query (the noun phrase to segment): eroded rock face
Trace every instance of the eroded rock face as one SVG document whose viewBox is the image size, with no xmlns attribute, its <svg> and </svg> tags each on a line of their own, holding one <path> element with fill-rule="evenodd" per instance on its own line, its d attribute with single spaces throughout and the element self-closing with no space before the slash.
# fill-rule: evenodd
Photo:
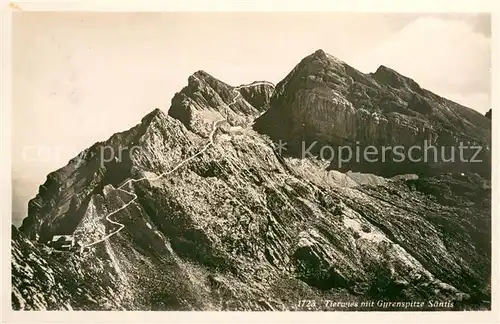
<svg viewBox="0 0 500 324">
<path fill-rule="evenodd" d="M 270 104 L 270 100 L 274 92 L 274 86 L 267 82 L 261 82 L 255 82 L 249 86 L 239 89 L 239 91 L 245 100 L 253 106 L 260 112 L 265 112 L 269 108 Z"/>
<path fill-rule="evenodd" d="M 438 96 L 421 88 L 415 81 L 381 65 L 374 74 L 364 74 L 323 51 L 319 50 L 301 61 L 284 80 L 277 84 L 271 103 L 271 107 L 255 122 L 255 129 L 269 135 L 276 141 L 281 140 L 286 141 L 290 149 L 288 153 L 299 157 L 303 152 L 302 143 L 306 142 L 306 147 L 317 140 L 317 148 L 327 145 L 335 146 L 344 145 L 365 147 L 371 145 L 379 147 L 401 145 L 408 148 L 414 145 L 424 146 L 424 142 L 440 147 L 458 146 L 461 141 L 466 145 L 480 145 L 486 148 L 492 137 L 488 120 L 478 112 Z M 412 173 L 417 169 L 421 174 L 436 174 L 451 168 L 456 172 L 471 171 L 489 176 L 489 152 L 484 149 L 480 156 L 484 163 L 459 163 L 442 166 L 438 163 L 409 164 L 405 163 L 358 163 L 347 168 L 391 176 L 401 173 Z M 466 152 L 467 160 L 473 152 Z"/>
<path fill-rule="evenodd" d="M 269 107 L 270 98 L 274 90 L 274 86 L 269 83 L 264 83 L 255 82 L 255 85 L 251 85 L 241 89 L 227 85 L 213 77 L 204 71 L 198 71 L 188 78 L 188 85 L 173 97 L 171 106 L 169 110 L 169 115 L 181 121 L 190 130 L 196 132 L 202 132 L 211 128 L 210 122 L 217 120 L 224 119 L 233 125 L 247 125 L 252 122 L 255 117 L 259 115 Z"/>
<path fill-rule="evenodd" d="M 346 98 L 348 89 L 358 86 L 360 96 L 380 87 L 375 77 L 357 75 L 342 63 L 323 53 L 315 53 L 311 64 L 297 66 L 287 78 L 276 87 L 260 84 L 241 88 L 229 86 L 199 71 L 174 99 L 168 115 L 156 109 L 136 126 L 86 150 L 65 167 L 52 173 L 30 204 L 29 214 L 19 231 L 13 229 L 13 308 L 20 309 L 264 310 L 302 310 L 297 300 L 316 299 L 358 302 L 376 299 L 453 301 L 456 309 L 488 309 L 490 305 L 490 183 L 476 174 L 442 174 L 433 178 L 406 174 L 390 179 L 375 175 L 331 170 L 322 161 L 283 156 L 273 149 L 272 140 L 253 129 L 251 121 L 270 105 L 269 113 L 282 110 L 282 126 L 292 135 L 302 131 L 290 117 L 300 116 L 315 129 L 333 130 L 329 124 L 312 118 L 322 114 L 334 121 L 328 110 L 336 107 L 340 117 L 356 123 L 359 109 Z M 383 68 L 376 76 L 405 91 L 413 90 L 419 97 L 408 97 L 418 111 L 426 112 L 424 89 L 420 94 L 414 83 Z M 82 253 L 52 252 L 43 243 L 54 234 L 72 234 L 89 248 Z M 104 147 L 136 147 L 127 156 L 101 164 L 100 149 Z M 366 124 L 381 140 L 385 134 L 366 119 Z M 310 76 L 299 77 L 305 68 L 317 71 Z M 308 112 L 301 111 L 295 100 L 307 104 Z M 338 133 L 351 137 L 349 125 Z M 322 305 L 313 309 L 340 310 Z M 430 114 L 440 110 L 431 105 Z"/>
<path fill-rule="evenodd" d="M 140 177 L 136 170 L 154 170 L 160 173 L 176 159 L 181 155 L 188 154 L 187 150 L 197 148 L 197 144 L 201 141 L 200 137 L 186 130 L 182 123 L 165 115 L 161 110 L 156 109 L 142 119 L 141 123 L 125 132 L 115 134 L 106 141 L 97 143 L 82 152 L 64 167 L 48 175 L 45 183 L 41 185 L 37 196 L 29 202 L 28 213 L 29 217 L 25 218 L 21 227 L 22 231 L 34 240 L 38 234 L 38 240 L 44 241 L 56 234 L 55 230 L 62 232 L 73 232 L 85 215 L 89 201 L 96 193 L 102 193 L 105 186 L 110 185 L 116 186 L 130 177 Z M 70 213 L 72 217 L 64 217 Z"/>
</svg>

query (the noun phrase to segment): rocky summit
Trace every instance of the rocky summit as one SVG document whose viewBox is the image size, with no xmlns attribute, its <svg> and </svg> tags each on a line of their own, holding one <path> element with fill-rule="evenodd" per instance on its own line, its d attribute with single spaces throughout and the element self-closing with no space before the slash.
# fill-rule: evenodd
<svg viewBox="0 0 500 324">
<path fill-rule="evenodd" d="M 290 155 L 301 156 L 302 146 L 309 147 L 310 143 L 319 142 L 314 148 L 319 148 L 325 145 L 345 145 L 353 148 L 374 145 L 378 147 L 399 145 L 409 148 L 415 145 L 424 147 L 425 143 L 440 147 L 458 146 L 462 142 L 466 147 L 470 145 L 488 147 L 491 137 L 491 130 L 488 119 L 476 111 L 453 102 L 422 88 L 413 80 L 385 66 L 380 66 L 375 73 L 364 74 L 320 49 L 304 59 L 276 86 L 275 93 L 271 99 L 271 107 L 256 121 L 255 126 L 257 130 L 270 136 L 276 141 L 280 140 L 287 141 Z M 392 176 L 410 171 L 423 175 L 435 175 L 445 171 L 478 173 L 486 177 L 490 177 L 490 153 L 483 149 L 478 156 L 483 163 L 461 163 L 458 158 L 452 163 L 441 163 L 441 158 L 423 163 L 412 161 L 393 163 L 365 163 L 361 161 L 348 165 L 348 169 Z M 465 150 L 463 156 L 470 156 L 473 152 Z M 422 156 L 423 152 L 415 151 L 415 156 Z M 393 160 L 387 153 L 386 161 Z"/>
<path fill-rule="evenodd" d="M 467 310 L 490 309 L 491 291 L 491 186 L 489 178 L 489 151 L 484 150 L 482 163 L 352 164 L 344 171 L 314 152 L 313 156 L 300 156 L 301 141 L 335 145 L 412 145 L 426 139 L 445 146 L 464 141 L 486 146 L 491 140 L 491 123 L 487 117 L 422 88 L 414 81 L 383 65 L 374 74 L 364 74 L 319 49 L 304 59 L 276 86 L 264 80 L 233 87 L 200 70 L 189 77 L 187 86 L 174 96 L 168 114 L 156 108 L 134 127 L 95 144 L 80 153 L 64 167 L 49 174 L 29 204 L 28 214 L 19 230 L 12 226 L 12 308 L 24 310 Z M 280 149 L 278 141 L 287 142 L 287 151 Z"/>
</svg>

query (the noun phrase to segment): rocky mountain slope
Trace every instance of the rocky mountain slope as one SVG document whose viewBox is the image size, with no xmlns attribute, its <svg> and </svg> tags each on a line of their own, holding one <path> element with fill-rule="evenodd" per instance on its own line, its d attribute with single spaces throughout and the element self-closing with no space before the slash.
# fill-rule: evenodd
<svg viewBox="0 0 500 324">
<path fill-rule="evenodd" d="M 490 305 L 490 182 L 474 172 L 444 172 L 430 176 L 409 175 L 411 168 L 390 179 L 384 172 L 370 174 L 332 170 L 326 161 L 281 154 L 272 139 L 280 138 L 288 140 L 304 137 L 326 141 L 341 137 L 350 140 L 364 139 L 381 143 L 410 142 L 423 135 L 413 128 L 424 124 L 441 136 L 459 136 L 478 141 L 489 141 L 490 124 L 484 116 L 421 89 L 412 81 L 384 67 L 371 76 L 363 75 L 320 50 L 304 60 L 277 86 L 261 81 L 238 87 L 228 85 L 200 70 L 190 77 L 187 86 L 174 96 L 168 114 L 156 109 L 142 119 L 138 125 L 86 149 L 62 168 L 48 175 L 37 196 L 30 201 L 28 215 L 19 230 L 12 228 L 12 305 L 14 309 L 254 310 L 347 310 L 345 305 L 319 303 L 325 300 L 347 302 L 356 309 L 374 309 L 362 303 L 374 300 L 407 301 L 419 300 L 427 303 L 421 309 L 488 309 Z M 82 253 L 53 251 L 45 243 L 57 234 L 71 234 L 87 248 Z M 414 117 L 398 96 L 384 102 L 386 93 L 409 98 Z M 390 92 L 379 84 L 383 79 L 392 84 Z M 373 101 L 368 93 L 374 88 L 380 101 Z M 337 69 L 348 76 L 338 76 L 330 69 Z M 302 300 L 317 300 L 319 304 L 303 303 Z M 441 301 L 437 308 L 428 301 Z M 453 307 L 444 306 L 444 302 L 453 302 Z M 437 101 L 426 105 L 430 97 Z"/>
<path fill-rule="evenodd" d="M 271 108 L 256 121 L 256 129 L 271 136 L 275 141 L 282 140 L 288 142 L 289 154 L 301 156 L 302 141 L 306 143 L 306 147 L 316 141 L 320 143 L 314 147 L 319 148 L 325 145 L 341 145 L 365 147 L 371 145 L 379 147 L 400 145 L 408 148 L 414 145 L 424 146 L 424 141 L 439 147 L 458 146 L 461 141 L 466 145 L 479 145 L 486 147 L 490 143 L 491 133 L 488 119 L 484 118 L 480 113 L 439 96 L 422 88 L 414 81 L 385 66 L 380 66 L 375 73 L 364 74 L 320 49 L 304 59 L 276 86 L 275 94 L 271 99 Z M 410 170 L 426 175 L 440 173 L 444 171 L 466 172 L 471 171 L 489 177 L 489 151 L 483 150 L 479 156 L 483 163 L 460 163 L 458 157 L 456 163 L 429 163 L 352 163 L 346 168 L 392 176 Z M 465 151 L 465 157 L 469 160 L 473 151 Z M 423 157 L 423 152 L 415 151 L 415 156 Z M 393 161 L 389 152 L 386 161 Z"/>
</svg>

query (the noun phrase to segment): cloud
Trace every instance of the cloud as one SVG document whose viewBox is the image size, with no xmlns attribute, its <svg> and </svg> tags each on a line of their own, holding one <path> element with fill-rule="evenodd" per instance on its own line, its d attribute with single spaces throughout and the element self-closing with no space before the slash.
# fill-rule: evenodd
<svg viewBox="0 0 500 324">
<path fill-rule="evenodd" d="M 490 82 L 490 57 L 491 39 L 484 34 L 476 31 L 477 20 L 471 18 L 463 19 L 442 18 L 431 16 L 424 16 L 412 21 L 382 42 L 356 59 L 356 65 L 366 72 L 372 72 L 381 64 L 391 67 L 402 74 L 412 78 L 425 88 L 444 96 L 449 93 L 454 94 L 454 98 L 460 98 L 461 103 L 481 112 L 489 110 Z"/>
</svg>

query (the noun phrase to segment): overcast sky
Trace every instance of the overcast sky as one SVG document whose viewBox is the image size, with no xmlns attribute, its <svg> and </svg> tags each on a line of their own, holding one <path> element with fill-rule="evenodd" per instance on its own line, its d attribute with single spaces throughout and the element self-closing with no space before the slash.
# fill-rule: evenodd
<svg viewBox="0 0 500 324">
<path fill-rule="evenodd" d="M 13 220 L 16 225 L 25 215 L 28 200 L 34 197 L 48 173 L 64 165 L 81 150 L 139 122 L 142 116 L 157 107 L 167 111 L 173 94 L 186 85 L 188 76 L 200 69 L 233 86 L 258 80 L 266 80 L 277 83 L 305 56 L 320 48 L 363 72 L 373 72 L 382 64 L 416 80 L 423 87 L 483 113 L 490 109 L 490 20 L 488 15 L 371 14 L 257 13 L 51 13 L 15 12 L 13 16 L 13 122 L 12 126 L 13 146 L 12 158 L 13 172 Z M 38 157 L 35 150 L 41 150 Z"/>
</svg>

